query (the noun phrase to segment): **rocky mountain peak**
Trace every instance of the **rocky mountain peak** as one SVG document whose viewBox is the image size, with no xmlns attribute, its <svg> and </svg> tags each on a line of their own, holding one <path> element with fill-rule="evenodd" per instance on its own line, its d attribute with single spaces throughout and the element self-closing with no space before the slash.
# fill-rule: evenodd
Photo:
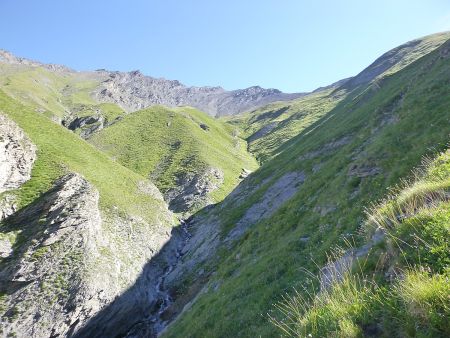
<svg viewBox="0 0 450 338">
<path fill-rule="evenodd" d="M 143 75 L 139 70 L 129 72 L 109 72 L 107 77 L 100 85 L 93 95 L 96 99 L 103 102 L 113 102 L 130 112 L 159 104 L 171 107 L 180 106 L 191 106 L 206 112 L 212 116 L 232 115 L 247 111 L 275 101 L 291 100 L 304 95 L 303 93 L 286 94 L 276 89 L 266 89 L 259 86 L 254 86 L 244 89 L 228 91 L 219 86 L 187 86 L 176 80 L 170 80 Z"/>
</svg>

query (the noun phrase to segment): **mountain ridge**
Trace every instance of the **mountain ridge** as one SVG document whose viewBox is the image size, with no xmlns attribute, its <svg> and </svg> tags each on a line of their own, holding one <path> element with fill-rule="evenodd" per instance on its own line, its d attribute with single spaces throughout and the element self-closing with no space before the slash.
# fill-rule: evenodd
<svg viewBox="0 0 450 338">
<path fill-rule="evenodd" d="M 291 100 L 304 95 L 304 93 L 296 93 L 288 94 L 272 88 L 266 89 L 259 86 L 254 86 L 243 89 L 226 90 L 221 87 L 203 86 L 187 86 L 176 80 L 168 80 L 164 78 L 156 78 L 144 75 L 138 70 L 126 72 L 116 71 L 110 71 L 102 69 L 94 71 L 76 71 L 65 66 L 43 63 L 16 56 L 6 50 L 0 50 L 0 62 L 18 65 L 37 67 L 43 67 L 52 71 L 63 73 L 75 73 L 79 75 L 85 74 L 96 80 L 99 84 L 92 96 L 100 102 L 116 103 L 128 112 L 144 109 L 150 106 L 160 104 L 172 107 L 188 105 L 206 112 L 213 116 L 232 115 L 276 101 Z"/>
</svg>

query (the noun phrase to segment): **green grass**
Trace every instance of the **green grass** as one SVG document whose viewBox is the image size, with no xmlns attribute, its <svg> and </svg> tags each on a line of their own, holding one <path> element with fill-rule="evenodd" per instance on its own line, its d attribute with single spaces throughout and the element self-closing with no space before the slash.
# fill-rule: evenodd
<svg viewBox="0 0 450 338">
<path fill-rule="evenodd" d="M 2 78 L 0 85 L 3 91 L 21 103 L 38 108 L 49 116 L 53 115 L 60 118 L 64 117 L 71 108 L 80 104 L 87 105 L 93 105 L 97 103 L 88 95 L 98 83 L 95 79 L 90 78 L 88 74 L 62 72 L 64 73 L 53 72 L 42 67 L 38 67 L 19 65 L 0 64 L 0 71 Z"/>
<path fill-rule="evenodd" d="M 265 162 L 275 157 L 278 153 L 282 152 L 283 144 L 300 134 L 330 112 L 348 94 L 347 89 L 326 88 L 289 102 L 279 102 L 273 103 L 248 113 L 224 118 L 229 123 L 240 128 L 243 136 L 249 143 L 249 149 L 261 163 Z M 401 70 L 418 59 L 434 50 L 450 38 L 449 32 L 431 35 L 421 38 L 418 44 L 414 45 L 407 53 L 403 53 L 402 57 L 388 69 L 373 80 L 374 87 L 378 86 L 384 78 Z M 264 133 L 264 129 L 273 126 L 270 130 Z"/>
<path fill-rule="evenodd" d="M 118 162 L 130 169 L 146 177 L 151 176 L 158 187 L 164 192 L 177 186 L 177 179 L 187 174 L 198 174 L 211 167 L 220 169 L 224 174 L 224 183 L 219 189 L 213 192 L 212 196 L 215 201 L 221 201 L 235 186 L 239 180 L 239 176 L 243 168 L 253 170 L 257 168 L 257 163 L 246 150 L 246 143 L 232 134 L 232 128 L 201 112 L 190 107 L 173 108 L 169 109 L 161 106 L 156 106 L 128 115 L 122 120 L 92 136 L 88 141 L 98 148 L 108 154 Z M 207 131 L 201 128 L 202 123 L 207 126 Z"/>
<path fill-rule="evenodd" d="M 332 248 L 345 244 L 351 234 L 357 232 L 366 217 L 365 209 L 386 195 L 389 187 L 393 187 L 406 177 L 425 155 L 446 149 L 450 131 L 448 108 L 450 104 L 450 58 L 440 58 L 440 50 L 450 47 L 448 41 L 445 45 L 392 75 L 385 77 L 374 84 L 356 88 L 323 117 L 283 144 L 277 151 L 278 155 L 274 159 L 263 164 L 252 177 L 253 187 L 267 179 L 272 182 L 289 171 L 304 171 L 307 177 L 295 196 L 281 207 L 273 216 L 254 225 L 247 234 L 230 248 L 219 249 L 208 267 L 210 273 L 209 284 L 220 283 L 220 287 L 216 292 L 212 288 L 198 296 L 196 302 L 171 325 L 164 337 L 227 337 L 231 336 L 248 337 L 272 337 L 280 333 L 267 319 L 267 314 L 286 292 L 293 288 L 312 287 L 316 282 L 307 271 L 314 273 L 327 262 L 327 253 Z M 236 205 L 227 200 L 213 212 L 222 220 L 222 232 L 225 237 L 245 212 L 270 187 L 270 182 Z M 355 165 L 359 168 L 379 168 L 379 174 L 363 177 L 349 176 L 350 171 Z M 336 211 L 321 215 L 315 208 L 329 205 L 335 206 Z M 330 148 L 331 143 L 346 137 L 349 141 L 338 147 Z M 348 322 L 343 322 L 349 331 L 354 330 Z M 357 238 L 355 245 L 362 244 L 364 240 Z M 300 241 L 304 236 L 309 238 L 307 242 Z"/>
<path fill-rule="evenodd" d="M 271 317 L 272 323 L 287 335 L 294 337 L 306 337 L 309 333 L 313 336 L 359 337 L 371 334 L 387 337 L 409 336 L 420 337 L 447 337 L 450 333 L 448 319 L 450 315 L 450 285 L 448 281 L 450 274 L 450 203 L 443 201 L 441 191 L 450 192 L 450 150 L 420 170 L 421 174 L 417 170 L 415 181 L 404 185 L 396 194 L 392 195 L 371 210 L 365 226 L 369 232 L 375 227 L 383 227 L 387 234 L 383 251 L 373 250 L 370 259 L 377 261 L 376 265 L 367 264 L 368 257 L 361 258 L 355 265 L 359 267 L 347 270 L 342 282 L 335 282 L 330 288 L 306 297 L 301 293 L 295 293 L 277 304 L 278 314 Z M 404 194 L 410 195 L 414 187 L 439 183 L 435 195 L 430 195 L 431 189 L 427 189 L 427 199 L 416 199 L 414 205 L 405 203 Z M 399 206 L 394 214 L 390 206 L 395 203 Z"/>
<path fill-rule="evenodd" d="M 109 122 L 124 114 L 117 105 L 99 104 L 89 96 L 98 81 L 89 77 L 56 74 L 41 68 L 9 66 L 1 65 L 0 111 L 18 123 L 38 147 L 38 158 L 32 171 L 32 179 L 16 191 L 21 207 L 28 205 L 49 188 L 54 180 L 69 171 L 79 172 L 98 188 L 103 215 L 117 207 L 121 213 L 138 216 L 150 222 L 166 212 L 163 203 L 139 191 L 138 183 L 152 174 L 162 191 L 175 187 L 176 178 L 186 173 L 197 173 L 211 165 L 225 172 L 225 184 L 212 195 L 216 201 L 222 200 L 236 184 L 242 168 L 253 169 L 258 166 L 246 151 L 246 144 L 234 136 L 236 127 L 249 142 L 249 148 L 263 165 L 251 178 L 248 188 L 249 196 L 238 202 L 226 198 L 211 214 L 221 219 L 221 236 L 225 237 L 246 212 L 280 176 L 293 171 L 303 171 L 307 176 L 296 195 L 282 206 L 273 216 L 257 223 L 235 244 L 220 247 L 211 260 L 201 267 L 206 273 L 199 279 L 195 269 L 180 282 L 184 290 L 200 289 L 203 282 L 209 283 L 192 306 L 165 333 L 165 337 L 272 337 L 282 333 L 268 320 L 267 313 L 278 320 L 272 304 L 288 305 L 296 316 L 289 322 L 294 328 L 294 335 L 357 336 L 380 330 L 390 336 L 444 336 L 450 330 L 443 318 L 448 317 L 448 248 L 449 202 L 445 200 L 449 167 L 446 155 L 439 157 L 420 179 L 402 187 L 398 194 L 375 206 L 367 219 L 366 208 L 385 196 L 425 155 L 445 149 L 450 132 L 450 58 L 440 57 L 441 48 L 421 58 L 435 42 L 423 46 L 373 82 L 345 93 L 324 90 L 288 103 L 275 103 L 242 116 L 225 119 L 225 124 L 191 108 L 170 109 L 155 107 L 132 114 L 91 138 L 93 146 L 47 118 L 65 118 L 67 109 L 77 116 L 87 116 L 99 111 Z M 389 234 L 387 241 L 378 245 L 357 272 L 351 271 L 343 282 L 316 296 L 318 281 L 312 276 L 327 262 L 329 250 L 347 243 L 366 221 L 385 227 Z M 362 177 L 348 175 L 359 168 L 376 168 L 379 174 Z M 256 139 L 254 134 L 272 122 L 277 126 L 264 136 Z M 385 280 L 385 273 L 402 272 L 404 279 Z M 332 206 L 336 210 L 322 215 L 317 208 Z M 283 294 L 292 294 L 292 287 L 300 291 L 283 303 Z M 65 288 L 64 280 L 56 276 L 58 287 Z M 364 244 L 364 238 L 356 237 L 354 245 Z M 13 242 L 17 233 L 3 235 Z M 209 132 L 200 128 L 201 122 L 209 126 Z M 101 248 L 104 257 L 109 254 L 108 248 Z M 45 252 L 39 252 L 37 258 L 45 258 Z M 404 216 L 401 220 L 394 216 L 399 213 Z M 430 198 L 437 203 L 428 204 Z"/>
<path fill-rule="evenodd" d="M 259 162 L 263 163 L 268 161 L 277 155 L 283 144 L 297 135 L 323 117 L 332 109 L 345 97 L 345 91 L 333 92 L 334 88 L 313 93 L 301 98 L 288 102 L 276 102 L 263 107 L 251 112 L 230 117 L 222 118 L 228 123 L 240 129 L 242 135 L 249 143 L 248 148 L 251 153 L 255 155 Z M 264 129 L 272 125 L 273 128 L 265 134 Z"/>
<path fill-rule="evenodd" d="M 113 161 L 105 154 L 99 151 L 67 129 L 51 121 L 46 117 L 19 103 L 0 92 L 0 112 L 13 120 L 22 128 L 38 149 L 38 156 L 32 171 L 32 178 L 21 187 L 16 193 L 22 207 L 30 203 L 50 188 L 54 180 L 66 172 L 73 171 L 81 174 L 99 190 L 101 206 L 105 208 L 117 207 L 121 212 L 141 217 L 149 221 L 158 217 L 158 213 L 163 212 L 163 203 L 148 195 L 138 190 L 138 182 L 147 179 Z"/>
<path fill-rule="evenodd" d="M 0 63 L 0 73 L 3 77 L 0 81 L 0 88 L 11 97 L 48 117 L 55 119 L 63 119 L 71 117 L 95 115 L 102 114 L 107 123 L 113 121 L 118 117 L 124 115 L 124 111 L 118 105 L 110 103 L 98 103 L 91 96 L 91 92 L 99 85 L 100 80 L 95 73 L 82 73 L 65 71 L 57 72 L 51 71 L 42 67 L 22 65 L 13 65 Z"/>
</svg>

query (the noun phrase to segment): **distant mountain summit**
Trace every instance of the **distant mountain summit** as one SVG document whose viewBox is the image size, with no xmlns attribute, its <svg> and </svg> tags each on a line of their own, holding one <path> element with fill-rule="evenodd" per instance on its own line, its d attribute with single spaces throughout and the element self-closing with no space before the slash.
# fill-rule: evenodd
<svg viewBox="0 0 450 338">
<path fill-rule="evenodd" d="M 215 116 L 233 115 L 260 107 L 272 102 L 291 100 L 306 95 L 302 93 L 287 94 L 275 89 L 266 89 L 256 86 L 238 90 L 228 91 L 220 87 L 188 87 L 176 80 L 168 80 L 161 78 L 155 78 L 143 75 L 140 71 L 124 72 L 110 72 L 102 70 L 98 74 L 104 78 L 94 95 L 97 100 L 103 102 L 112 102 L 118 104 L 128 111 L 133 111 L 157 104 L 168 106 L 191 106 L 206 112 L 210 115 Z"/>
</svg>

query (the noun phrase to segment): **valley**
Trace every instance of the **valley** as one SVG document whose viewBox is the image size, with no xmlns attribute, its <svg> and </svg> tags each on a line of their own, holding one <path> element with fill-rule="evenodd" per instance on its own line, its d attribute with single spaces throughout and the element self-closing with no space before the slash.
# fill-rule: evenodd
<svg viewBox="0 0 450 338">
<path fill-rule="evenodd" d="M 83 72 L 21 58 L 2 50 L 0 56 L 0 336 L 13 337 L 274 337 L 279 335 L 298 337 L 386 337 L 399 336 L 444 337 L 450 334 L 448 293 L 449 242 L 450 38 L 449 32 L 418 38 L 385 53 L 357 75 L 307 93 L 287 94 L 275 89 L 257 87 L 228 91 L 220 87 L 188 87 L 175 80 L 158 79 L 139 73 L 101 70 Z"/>
</svg>

